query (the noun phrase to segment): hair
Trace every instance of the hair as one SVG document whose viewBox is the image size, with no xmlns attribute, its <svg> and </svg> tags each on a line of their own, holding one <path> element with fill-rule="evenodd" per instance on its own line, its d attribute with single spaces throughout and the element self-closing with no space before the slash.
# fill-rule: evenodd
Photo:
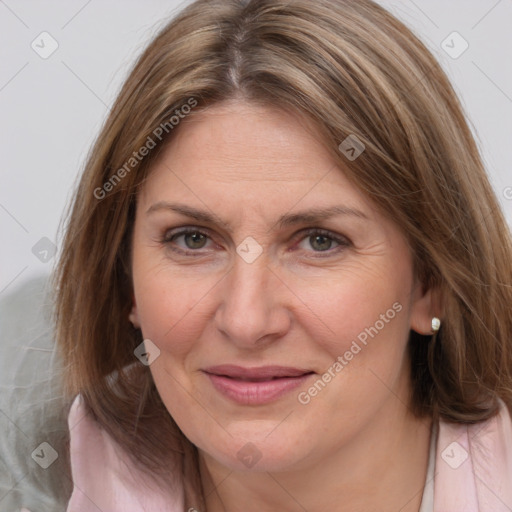
<svg viewBox="0 0 512 512">
<path fill-rule="evenodd" d="M 137 194 L 158 155 L 179 127 L 170 126 L 170 115 L 187 112 L 183 105 L 194 105 L 190 117 L 219 102 L 237 99 L 302 115 L 310 120 L 348 178 L 398 225 L 411 246 L 416 274 L 424 287 L 438 290 L 442 299 L 442 327 L 434 337 L 411 333 L 408 346 L 411 366 L 413 412 L 454 422 L 473 423 L 496 415 L 501 402 L 512 405 L 512 250 L 509 230 L 487 177 L 478 150 L 454 90 L 436 59 L 405 25 L 371 0 L 196 0 L 166 25 L 141 55 L 122 88 L 91 151 L 69 212 L 59 265 L 55 274 L 57 343 L 66 364 L 66 390 L 70 398 L 79 393 L 99 424 L 131 455 L 140 468 L 165 480 L 171 458 L 180 462 L 187 506 L 204 506 L 197 450 L 176 425 L 160 398 L 148 367 L 135 360 L 134 350 L 144 338 L 128 321 L 133 297 L 130 248 Z M 357 159 L 349 163 L 338 147 L 349 135 L 356 136 L 366 148 Z M 157 147 L 135 162 L 128 159 L 162 131 Z"/>
</svg>

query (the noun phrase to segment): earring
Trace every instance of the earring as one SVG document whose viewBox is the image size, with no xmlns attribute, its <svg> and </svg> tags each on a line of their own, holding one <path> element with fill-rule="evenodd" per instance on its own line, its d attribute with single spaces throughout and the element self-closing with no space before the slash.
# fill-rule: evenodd
<svg viewBox="0 0 512 512">
<path fill-rule="evenodd" d="M 433 316 L 431 325 L 433 333 L 436 333 L 440 328 L 441 322 L 439 318 Z"/>
</svg>

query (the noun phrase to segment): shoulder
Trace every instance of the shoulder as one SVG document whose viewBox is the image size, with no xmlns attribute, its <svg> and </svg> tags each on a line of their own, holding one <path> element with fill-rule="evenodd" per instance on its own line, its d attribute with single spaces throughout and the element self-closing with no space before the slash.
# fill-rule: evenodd
<svg viewBox="0 0 512 512">
<path fill-rule="evenodd" d="M 499 412 L 491 418 L 485 421 L 469 425 L 440 422 L 436 454 L 436 474 L 434 484 L 436 510 L 472 510 L 484 512 L 512 511 L 512 423 L 510 412 L 502 401 Z"/>
<path fill-rule="evenodd" d="M 157 510 L 172 512 L 183 510 L 183 485 L 178 486 L 180 491 L 170 494 L 169 490 L 157 487 L 146 474 L 134 466 L 128 455 L 97 422 L 88 411 L 81 396 L 77 395 L 70 409 L 68 417 L 68 426 L 70 434 L 70 454 L 73 483 L 73 492 L 67 509 L 76 512 L 85 512 L 103 510 L 128 512 L 132 511 Z"/>
</svg>

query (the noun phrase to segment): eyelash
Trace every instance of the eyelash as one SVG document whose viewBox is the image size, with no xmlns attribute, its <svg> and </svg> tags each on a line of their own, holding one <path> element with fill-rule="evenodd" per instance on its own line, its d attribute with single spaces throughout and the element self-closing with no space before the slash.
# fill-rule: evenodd
<svg viewBox="0 0 512 512">
<path fill-rule="evenodd" d="M 333 255 L 352 245 L 348 238 L 339 236 L 327 230 L 319 228 L 307 228 L 299 232 L 301 236 L 298 240 L 297 244 L 307 238 L 315 235 L 320 236 L 324 236 L 339 245 L 335 248 L 322 251 L 310 251 L 316 253 L 319 258 Z M 200 253 L 201 249 L 193 250 L 185 250 L 172 245 L 175 240 L 181 236 L 189 234 L 200 234 L 212 240 L 208 233 L 198 228 L 189 227 L 180 229 L 175 232 L 167 231 L 162 238 L 160 242 L 174 252 L 187 256 L 204 256 Z M 293 238 L 299 238 L 297 233 Z"/>
</svg>

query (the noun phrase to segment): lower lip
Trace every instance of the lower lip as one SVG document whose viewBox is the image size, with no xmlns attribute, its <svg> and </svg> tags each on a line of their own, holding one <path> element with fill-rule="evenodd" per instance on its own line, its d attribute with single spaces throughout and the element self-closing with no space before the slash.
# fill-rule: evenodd
<svg viewBox="0 0 512 512">
<path fill-rule="evenodd" d="M 308 374 L 296 377 L 279 378 L 261 382 L 256 382 L 244 381 L 217 375 L 206 373 L 213 385 L 221 394 L 242 405 L 257 405 L 269 403 L 292 391 L 302 385 L 312 374 Z"/>
</svg>

